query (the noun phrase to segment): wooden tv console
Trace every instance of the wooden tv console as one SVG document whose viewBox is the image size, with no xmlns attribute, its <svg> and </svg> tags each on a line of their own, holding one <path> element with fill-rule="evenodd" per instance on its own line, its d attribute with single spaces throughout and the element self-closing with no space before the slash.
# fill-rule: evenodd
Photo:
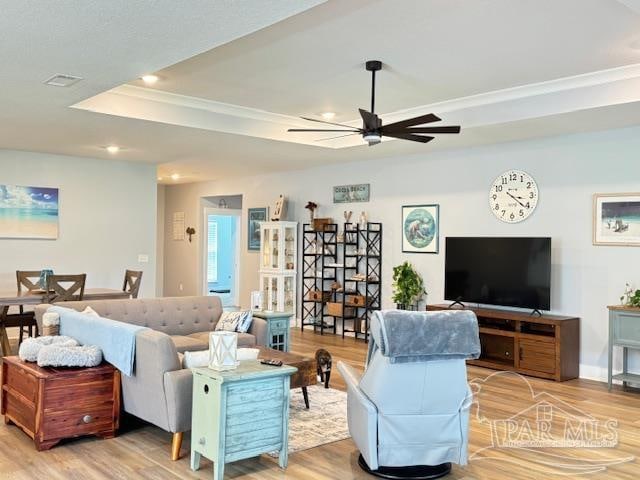
<svg viewBox="0 0 640 480">
<path fill-rule="evenodd" d="M 580 318 L 551 315 L 538 316 L 518 311 L 468 307 L 464 309 L 474 312 L 478 319 L 482 352 L 479 360 L 469 360 L 469 364 L 501 370 L 507 370 L 531 376 L 562 381 L 577 378 L 579 373 L 580 331 Z M 426 310 L 449 310 L 449 304 L 429 305 Z"/>
</svg>

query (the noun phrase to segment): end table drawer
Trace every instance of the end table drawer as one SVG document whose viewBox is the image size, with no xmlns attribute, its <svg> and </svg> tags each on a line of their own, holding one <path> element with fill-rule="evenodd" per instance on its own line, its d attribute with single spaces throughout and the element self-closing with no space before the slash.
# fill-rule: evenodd
<svg viewBox="0 0 640 480">
<path fill-rule="evenodd" d="M 44 440 L 59 438 L 71 438 L 71 437 L 103 432 L 108 430 L 112 427 L 114 412 L 114 407 L 112 403 L 110 404 L 105 404 L 83 409 L 77 408 L 68 411 L 50 412 L 47 415 L 47 420 L 44 428 L 43 435 Z"/>
<path fill-rule="evenodd" d="M 270 321 L 270 329 L 273 331 L 280 330 L 278 331 L 285 330 L 289 327 L 289 319 L 287 318 L 281 318 L 283 319 L 271 320 Z"/>
</svg>

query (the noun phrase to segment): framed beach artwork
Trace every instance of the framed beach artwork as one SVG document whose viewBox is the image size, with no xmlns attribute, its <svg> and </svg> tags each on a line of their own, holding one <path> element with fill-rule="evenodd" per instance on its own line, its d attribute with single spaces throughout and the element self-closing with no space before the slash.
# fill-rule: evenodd
<svg viewBox="0 0 640 480">
<path fill-rule="evenodd" d="M 43 239 L 57 239 L 59 231 L 59 190 L 54 188 L 7 185 L 0 185 L 0 238 Z"/>
<path fill-rule="evenodd" d="M 260 222 L 267 221 L 268 216 L 267 207 L 262 208 L 249 208 L 248 211 L 248 250 L 253 251 L 260 251 Z"/>
<path fill-rule="evenodd" d="M 616 193 L 614 194 L 598 194 L 594 195 L 593 207 L 594 211 L 593 232 L 593 245 L 630 246 L 640 246 L 640 193 Z"/>
<path fill-rule="evenodd" d="M 437 254 L 439 251 L 439 205 L 411 205 L 402 207 L 402 230 L 403 234 L 402 243 L 402 251 L 405 253 L 433 253 Z"/>
</svg>

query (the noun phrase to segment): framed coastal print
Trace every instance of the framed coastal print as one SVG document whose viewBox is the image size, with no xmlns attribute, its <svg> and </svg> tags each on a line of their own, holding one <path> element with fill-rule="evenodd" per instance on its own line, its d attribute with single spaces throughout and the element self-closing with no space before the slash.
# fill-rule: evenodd
<svg viewBox="0 0 640 480">
<path fill-rule="evenodd" d="M 0 185 L 0 238 L 39 239 L 57 239 L 59 231 L 59 190 L 56 188 L 8 185 Z"/>
<path fill-rule="evenodd" d="M 268 215 L 266 206 L 263 208 L 249 208 L 248 211 L 248 250 L 259 251 L 260 249 L 260 222 L 267 221 Z"/>
<path fill-rule="evenodd" d="M 614 194 L 594 194 L 593 208 L 594 212 L 593 229 L 593 245 L 630 246 L 640 246 L 640 193 L 616 193 Z"/>
<path fill-rule="evenodd" d="M 405 253 L 439 253 L 439 205 L 411 205 L 402 207 L 402 230 L 403 234 L 402 243 L 402 251 Z"/>
</svg>

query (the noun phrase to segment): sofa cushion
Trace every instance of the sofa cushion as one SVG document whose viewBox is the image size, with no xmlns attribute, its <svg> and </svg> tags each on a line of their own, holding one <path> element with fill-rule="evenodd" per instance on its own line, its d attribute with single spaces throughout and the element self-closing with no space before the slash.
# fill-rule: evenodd
<svg viewBox="0 0 640 480">
<path fill-rule="evenodd" d="M 191 336 L 184 336 L 176 335 L 170 336 L 176 348 L 179 353 L 183 353 L 188 350 L 191 351 L 206 350 L 209 348 L 208 339 L 208 332 L 201 332 L 207 337 L 203 339 L 195 338 Z"/>
<path fill-rule="evenodd" d="M 256 344 L 256 338 L 254 335 L 246 333 L 237 333 L 238 339 L 238 347 L 254 347 Z M 206 349 L 208 349 L 209 336 L 209 332 L 200 332 L 189 335 L 188 337 L 196 339 L 206 343 Z"/>
<path fill-rule="evenodd" d="M 101 300 L 74 302 L 65 302 L 65 307 L 81 311 L 87 306 L 91 306 L 101 317 L 147 327 L 171 335 L 187 335 L 194 332 L 210 331 L 214 330 L 222 311 L 221 298 L 214 296 L 204 297 L 174 297 L 143 299 Z M 42 332 L 41 315 L 36 315 L 38 326 Z M 42 306 L 41 310 L 46 311 L 47 306 Z"/>
</svg>

